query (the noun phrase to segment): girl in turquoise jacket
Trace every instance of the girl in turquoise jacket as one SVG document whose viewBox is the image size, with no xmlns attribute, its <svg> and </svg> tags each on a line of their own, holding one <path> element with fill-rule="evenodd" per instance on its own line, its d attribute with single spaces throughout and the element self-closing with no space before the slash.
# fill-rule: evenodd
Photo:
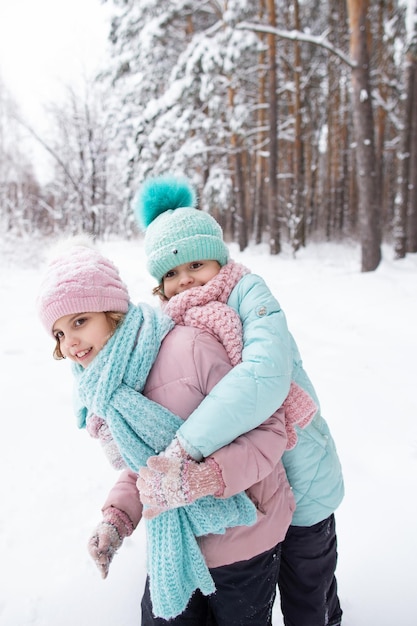
<svg viewBox="0 0 417 626">
<path fill-rule="evenodd" d="M 335 445 L 328 426 L 321 414 L 318 397 L 305 370 L 295 341 L 288 329 L 285 314 L 261 277 L 247 271 L 236 284 L 223 302 L 236 312 L 241 320 L 243 337 L 242 360 L 216 386 L 178 430 L 171 448 L 179 448 L 196 460 L 202 460 L 243 433 L 255 428 L 285 403 L 292 384 L 296 383 L 314 399 L 318 408 L 312 420 L 301 428 L 295 424 L 296 444 L 283 454 L 282 460 L 296 500 L 296 507 L 291 526 L 284 541 L 280 580 L 281 605 L 286 626 L 336 626 L 340 624 L 342 612 L 339 604 L 335 574 L 337 551 L 334 512 L 342 500 L 344 493 L 342 472 Z M 213 276 L 232 265 L 220 226 L 210 215 L 195 208 L 195 192 L 187 180 L 169 177 L 148 180 L 138 193 L 135 209 L 139 224 L 145 229 L 145 248 L 148 258 L 148 269 L 158 282 L 157 292 L 165 300 L 170 299 L 191 288 L 210 285 L 210 273 L 205 279 L 206 261 L 215 262 Z M 170 507 L 169 494 L 164 494 L 164 502 Z"/>
</svg>

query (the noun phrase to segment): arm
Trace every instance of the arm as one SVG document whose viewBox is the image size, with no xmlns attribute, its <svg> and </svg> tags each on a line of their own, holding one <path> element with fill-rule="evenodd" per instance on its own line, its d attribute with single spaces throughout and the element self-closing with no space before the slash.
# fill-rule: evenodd
<svg viewBox="0 0 417 626">
<path fill-rule="evenodd" d="M 250 274 L 241 279 L 233 291 L 228 302 L 238 313 L 242 321 L 244 346 L 241 363 L 235 367 L 219 382 L 177 432 L 178 439 L 186 451 L 197 460 L 207 456 L 235 439 L 240 435 L 258 426 L 281 406 L 288 394 L 292 376 L 292 344 L 284 313 L 263 280 L 256 275 Z"/>
<path fill-rule="evenodd" d="M 102 509 L 103 514 L 102 521 L 97 525 L 89 539 L 88 548 L 90 555 L 96 564 L 103 578 L 107 577 L 110 565 L 114 556 L 126 537 L 130 536 L 139 522 L 142 512 L 142 506 L 136 486 L 136 474 L 126 469 L 120 477 L 110 492 Z"/>
<path fill-rule="evenodd" d="M 195 461 L 186 455 L 182 449 L 177 447 L 174 454 L 170 456 L 162 455 L 151 457 L 146 468 L 141 468 L 137 482 L 143 503 L 148 505 L 143 517 L 150 519 L 169 509 L 189 504 L 202 497 L 209 495 L 226 498 L 237 494 L 257 483 L 270 474 L 280 460 L 287 441 L 285 426 L 284 410 L 280 409 L 260 426 L 227 445 L 202 462 Z"/>
<path fill-rule="evenodd" d="M 137 474 L 130 470 L 124 470 L 120 475 L 118 479 L 110 491 L 102 508 L 103 514 L 109 507 L 113 507 L 123 511 L 130 519 L 135 529 L 142 516 L 142 506 L 136 484 Z"/>
<path fill-rule="evenodd" d="M 239 437 L 232 443 L 218 450 L 209 457 L 215 461 L 220 469 L 225 486 L 222 497 L 229 497 L 247 489 L 269 475 L 280 461 L 286 447 L 287 438 L 285 426 L 285 417 L 283 409 L 279 409 L 269 418 L 255 429 Z"/>
<path fill-rule="evenodd" d="M 280 409 L 256 429 L 240 437 L 214 454 L 202 464 L 192 460 L 177 447 L 172 449 L 170 456 L 165 455 L 149 458 L 147 467 L 140 470 L 138 483 L 143 501 L 149 507 L 145 513 L 145 517 L 152 517 L 168 509 L 190 503 L 206 494 L 226 497 L 241 492 L 261 480 L 271 472 L 280 460 L 287 441 L 284 410 Z M 191 377 L 198 385 L 200 400 L 217 384 L 222 374 L 226 375 L 231 368 L 223 348 L 209 333 L 201 332 L 194 343 L 193 356 L 195 375 Z M 175 346 L 169 345 L 167 359 L 175 358 Z M 161 399 L 161 389 L 153 388 L 154 399 Z M 181 399 L 185 402 L 184 394 L 177 394 Z M 171 402 L 176 401 L 171 393 Z"/>
</svg>

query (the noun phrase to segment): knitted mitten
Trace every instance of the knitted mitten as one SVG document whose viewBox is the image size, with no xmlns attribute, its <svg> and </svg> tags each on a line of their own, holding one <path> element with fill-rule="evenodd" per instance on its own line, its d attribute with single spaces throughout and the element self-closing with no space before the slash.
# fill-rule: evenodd
<svg viewBox="0 0 417 626">
<path fill-rule="evenodd" d="M 208 458 L 203 462 L 199 463 L 190 458 L 160 455 L 148 458 L 148 466 L 140 469 L 137 485 L 142 503 L 146 506 L 142 515 L 148 520 L 167 510 L 189 504 L 204 496 L 211 495 L 222 496 L 225 486 L 220 468 L 214 459 Z"/>
<path fill-rule="evenodd" d="M 126 465 L 114 440 L 106 421 L 95 415 L 91 415 L 87 420 L 86 425 L 86 429 L 92 438 L 98 439 L 112 467 L 117 470 L 125 469 Z"/>
<path fill-rule="evenodd" d="M 290 450 L 294 448 L 297 442 L 297 434 L 294 426 L 296 425 L 301 429 L 306 427 L 312 420 L 318 409 L 316 404 L 309 394 L 296 383 L 291 382 L 289 393 L 282 406 L 285 410 L 285 425 L 287 436 L 287 444 L 286 449 Z"/>
<path fill-rule="evenodd" d="M 133 524 L 126 513 L 114 507 L 108 507 L 103 514 L 103 520 L 97 525 L 90 538 L 88 544 L 88 550 L 91 557 L 92 557 L 101 573 L 102 578 L 106 578 L 108 573 L 110 564 L 115 554 L 121 545 L 125 537 L 130 536 L 134 529 Z"/>
<path fill-rule="evenodd" d="M 191 458 L 181 445 L 177 437 L 176 436 L 161 454 L 160 456 L 174 457 L 174 458 L 187 460 Z"/>
</svg>

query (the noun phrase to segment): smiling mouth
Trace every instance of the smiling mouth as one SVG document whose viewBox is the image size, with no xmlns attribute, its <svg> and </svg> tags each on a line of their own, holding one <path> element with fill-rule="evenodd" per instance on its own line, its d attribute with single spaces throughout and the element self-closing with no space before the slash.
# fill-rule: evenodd
<svg viewBox="0 0 417 626">
<path fill-rule="evenodd" d="M 75 354 L 75 355 L 78 359 L 82 359 L 84 357 L 90 352 L 91 352 L 92 348 L 88 348 L 90 349 L 84 350 L 82 351 Z"/>
</svg>

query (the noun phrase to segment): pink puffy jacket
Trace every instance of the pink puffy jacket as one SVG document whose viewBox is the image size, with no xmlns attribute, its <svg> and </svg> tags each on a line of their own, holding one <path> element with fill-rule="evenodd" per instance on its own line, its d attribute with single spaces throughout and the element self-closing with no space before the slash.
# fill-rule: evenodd
<svg viewBox="0 0 417 626">
<path fill-rule="evenodd" d="M 284 539 L 295 508 L 295 502 L 280 459 L 286 447 L 284 412 L 280 409 L 259 427 L 241 436 L 212 455 L 219 466 L 226 486 L 224 497 L 230 496 L 245 490 L 258 509 L 258 521 L 251 527 L 242 526 L 229 529 L 222 535 L 208 535 L 198 540 L 208 566 L 212 568 L 251 558 L 273 547 Z M 209 332 L 177 325 L 163 341 L 159 354 L 150 373 L 144 392 L 147 397 L 161 404 L 185 420 L 216 384 L 231 368 L 224 348 Z M 142 507 L 136 485 L 137 475 L 132 471 L 124 470 L 109 494 L 103 507 L 103 511 L 111 505 L 127 513 L 136 528 L 142 516 Z M 233 389 L 229 397 L 233 402 Z"/>
</svg>

